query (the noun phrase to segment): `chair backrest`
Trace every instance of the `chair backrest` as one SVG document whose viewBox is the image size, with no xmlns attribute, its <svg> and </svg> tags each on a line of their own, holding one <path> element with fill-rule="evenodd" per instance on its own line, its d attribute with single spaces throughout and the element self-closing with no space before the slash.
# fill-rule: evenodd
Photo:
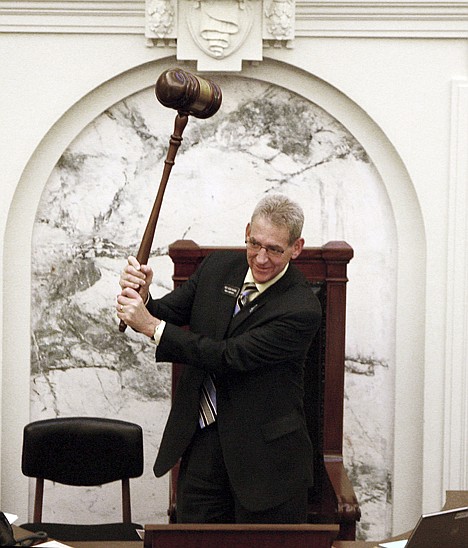
<svg viewBox="0 0 468 548">
<path fill-rule="evenodd" d="M 35 523 L 42 520 L 42 495 L 44 479 L 67 485 L 84 486 L 95 486 L 121 480 L 124 499 L 123 508 L 123 521 L 131 522 L 128 480 L 143 474 L 143 436 L 141 427 L 136 424 L 114 419 L 87 417 L 70 417 L 36 421 L 25 426 L 23 434 L 22 467 L 23 474 L 37 479 L 34 518 Z"/>
<path fill-rule="evenodd" d="M 311 344 L 306 363 L 304 375 L 305 392 L 304 403 L 309 433 L 315 449 L 315 484 L 309 495 L 309 521 L 313 523 L 340 523 L 340 538 L 350 540 L 355 537 L 355 525 L 360 517 L 359 505 L 343 465 L 343 425 L 346 300 L 347 266 L 353 255 L 353 249 L 345 242 L 330 242 L 321 247 L 305 248 L 293 263 L 302 271 L 320 300 L 323 310 L 322 325 Z M 169 246 L 169 254 L 174 264 L 174 287 L 184 283 L 208 254 L 218 249 L 228 248 L 201 247 L 189 240 L 180 240 Z M 172 472 L 169 514 L 175 514 L 177 467 Z M 173 395 L 180 375 L 180 365 L 173 364 Z"/>
</svg>

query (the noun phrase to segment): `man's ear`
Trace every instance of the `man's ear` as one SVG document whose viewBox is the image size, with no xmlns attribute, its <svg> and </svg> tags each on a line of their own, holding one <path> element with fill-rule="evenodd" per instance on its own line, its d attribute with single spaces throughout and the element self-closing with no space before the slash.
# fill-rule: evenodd
<svg viewBox="0 0 468 548">
<path fill-rule="evenodd" d="M 293 251 L 292 255 L 292 259 L 294 259 L 298 257 L 302 251 L 304 246 L 305 242 L 303 238 L 298 238 L 294 243 L 292 247 Z"/>
<path fill-rule="evenodd" d="M 247 240 L 250 236 L 251 231 L 251 227 L 250 223 L 251 222 L 247 223 L 245 231 L 245 239 Z"/>
</svg>

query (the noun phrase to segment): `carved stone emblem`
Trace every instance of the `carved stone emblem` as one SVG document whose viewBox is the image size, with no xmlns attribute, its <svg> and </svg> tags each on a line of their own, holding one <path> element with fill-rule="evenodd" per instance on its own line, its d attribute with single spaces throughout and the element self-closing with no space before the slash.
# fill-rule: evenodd
<svg viewBox="0 0 468 548">
<path fill-rule="evenodd" d="M 228 0 L 198 0 L 193 2 L 187 14 L 187 25 L 193 39 L 200 49 L 212 58 L 222 59 L 230 55 L 242 46 L 250 32 L 253 22 L 253 12 L 250 0 L 240 0 L 236 1 Z"/>
<path fill-rule="evenodd" d="M 242 61 L 260 62 L 263 57 L 263 48 L 292 48 L 295 36 L 295 0 L 146 0 L 146 18 L 145 33 L 148 47 L 176 47 L 178 60 L 196 60 L 198 71 L 242 71 Z"/>
</svg>

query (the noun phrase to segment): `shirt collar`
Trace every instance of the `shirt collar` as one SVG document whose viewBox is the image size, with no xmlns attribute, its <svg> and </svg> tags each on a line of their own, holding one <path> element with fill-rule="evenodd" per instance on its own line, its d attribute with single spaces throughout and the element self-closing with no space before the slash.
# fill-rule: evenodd
<svg viewBox="0 0 468 548">
<path fill-rule="evenodd" d="M 256 297 L 278 281 L 280 279 L 281 279 L 286 272 L 289 266 L 289 263 L 287 263 L 283 270 L 272 279 L 264 283 L 260 283 L 256 282 L 251 271 L 250 266 L 247 272 L 246 276 L 244 280 L 244 284 L 247 283 L 254 283 L 258 289 L 258 294 L 254 294 Z"/>
</svg>

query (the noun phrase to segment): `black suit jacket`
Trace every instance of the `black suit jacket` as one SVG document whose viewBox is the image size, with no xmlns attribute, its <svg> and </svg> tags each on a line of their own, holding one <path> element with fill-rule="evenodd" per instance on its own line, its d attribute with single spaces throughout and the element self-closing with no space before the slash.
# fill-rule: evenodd
<svg viewBox="0 0 468 548">
<path fill-rule="evenodd" d="M 197 428 L 200 389 L 207 371 L 215 374 L 217 388 L 218 430 L 225 462 L 232 486 L 243 506 L 252 511 L 260 511 L 279 505 L 293 495 L 296 488 L 313 485 L 313 462 L 312 447 L 307 431 L 303 408 L 303 371 L 306 354 L 321 319 L 320 304 L 304 277 L 292 264 L 284 276 L 233 317 L 237 289 L 241 288 L 248 268 L 245 252 L 221 251 L 209 255 L 194 275 L 184 284 L 160 300 L 150 300 L 147 307 L 153 315 L 168 322 L 156 352 L 156 361 L 184 363 L 185 367 L 182 373 L 154 467 L 155 474 L 159 477 L 175 465 L 190 442 Z M 191 330 L 182 329 L 187 324 Z"/>
</svg>

